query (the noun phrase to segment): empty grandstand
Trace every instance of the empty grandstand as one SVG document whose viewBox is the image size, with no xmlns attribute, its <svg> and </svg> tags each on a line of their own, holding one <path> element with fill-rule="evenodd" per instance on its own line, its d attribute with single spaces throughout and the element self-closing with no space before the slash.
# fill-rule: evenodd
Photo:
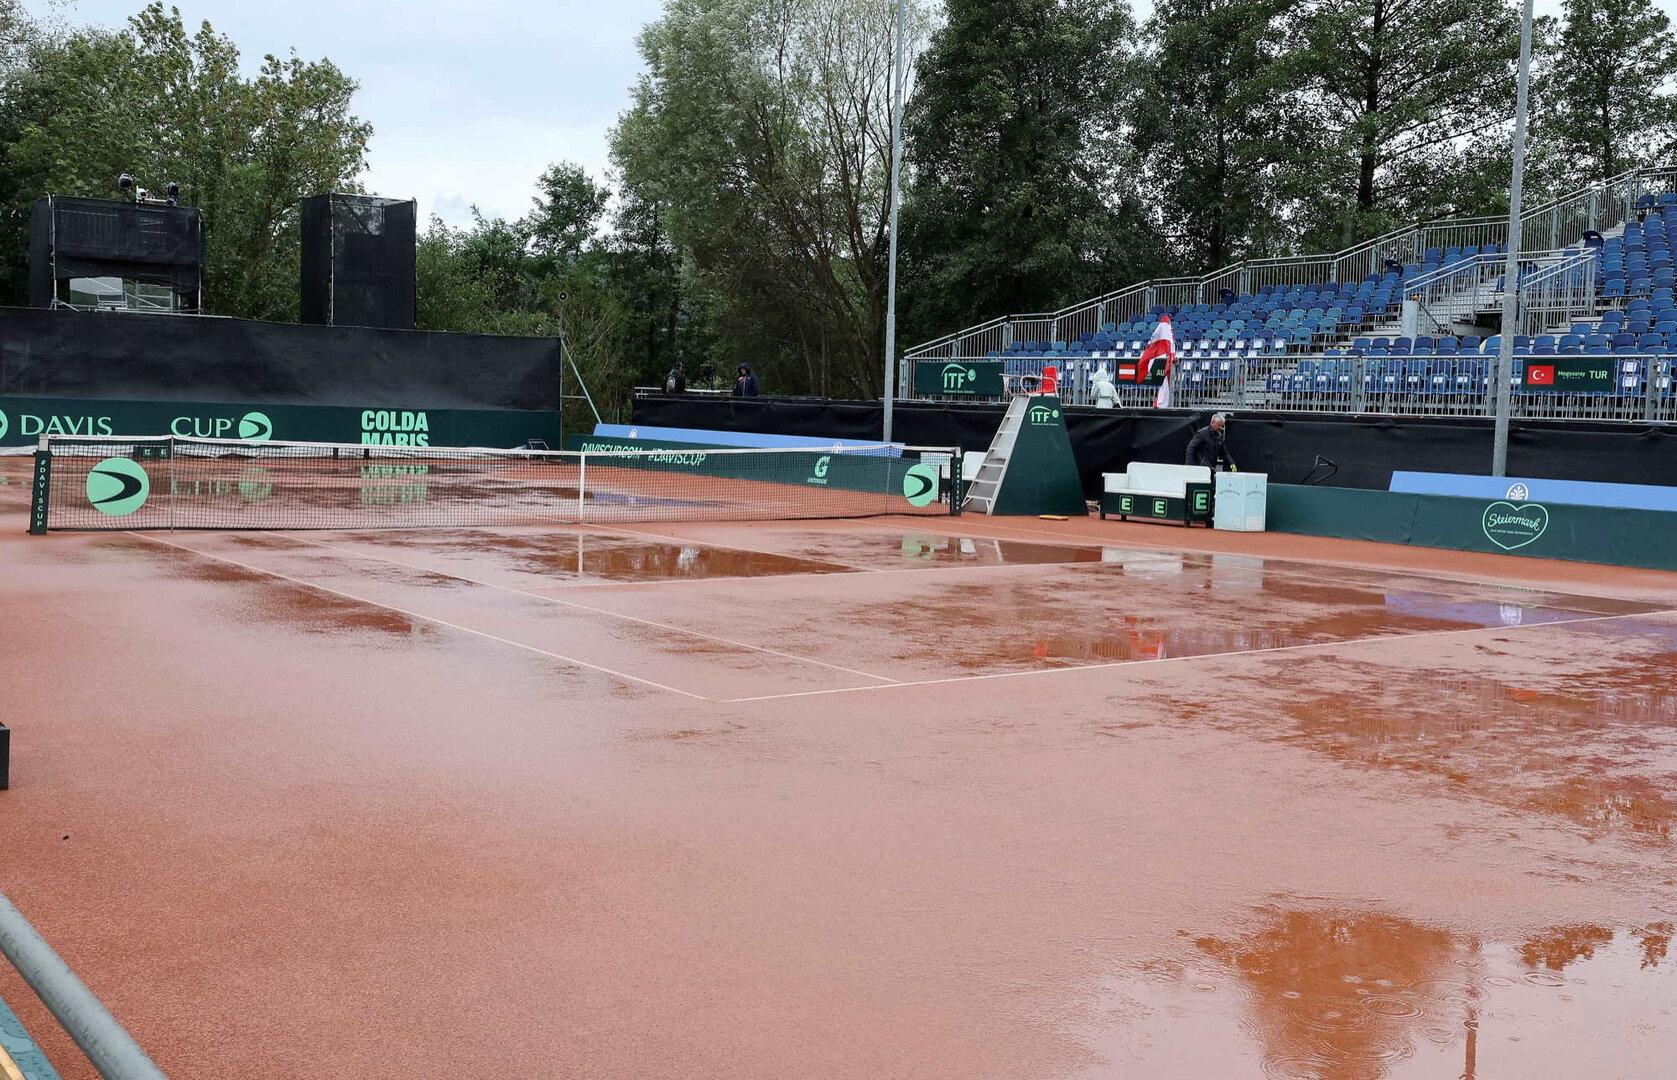
<svg viewBox="0 0 1677 1080">
<path fill-rule="evenodd" d="M 1201 277 L 1148 281 L 1053 312 L 1000 317 L 908 350 L 903 389 L 907 396 L 914 364 L 972 360 L 1002 361 L 1009 377 L 1039 376 L 1051 367 L 1073 403 L 1089 403 L 1093 373 L 1133 365 L 1163 315 L 1172 319 L 1176 341 L 1174 404 L 1184 407 L 1423 415 L 1487 415 L 1492 407 L 1507 256 L 1507 222 L 1501 218 L 1416 223 L 1337 253 L 1254 260 Z M 1677 167 L 1637 169 L 1523 213 L 1516 293 L 1519 332 L 1514 348 L 1515 416 L 1648 421 L 1677 421 L 1672 365 L 1677 356 L 1677 257 Z M 1555 386 L 1542 358 L 1603 357 L 1586 390 Z M 1154 388 L 1119 380 L 1120 405 L 1152 405 Z"/>
</svg>

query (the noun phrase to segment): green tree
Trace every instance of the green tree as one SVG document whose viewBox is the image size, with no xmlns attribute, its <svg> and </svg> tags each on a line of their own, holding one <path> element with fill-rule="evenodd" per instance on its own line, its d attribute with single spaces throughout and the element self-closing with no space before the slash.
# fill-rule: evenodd
<svg viewBox="0 0 1677 1080">
<path fill-rule="evenodd" d="M 1157 266 L 1159 245 L 1133 189 L 1134 162 L 1126 157 L 1119 136 L 1128 88 L 1139 74 L 1130 59 L 1135 30 L 1126 0 L 950 0 L 946 24 L 934 33 L 917 63 L 915 88 L 907 113 L 905 141 L 911 178 L 902 218 L 908 341 L 998 314 L 1053 308 L 1124 280 L 1148 276 Z"/>
<path fill-rule="evenodd" d="M 216 313 L 257 318 L 294 318 L 297 304 L 298 200 L 327 190 L 356 190 L 371 129 L 350 112 L 356 84 L 330 62 L 266 55 L 254 78 L 242 78 L 237 47 L 206 23 L 190 35 L 177 11 L 152 2 L 119 35 L 85 31 L 32 49 L 19 92 L 0 107 L 5 138 L 5 188 L 14 211 L 41 194 L 113 196 L 115 176 L 127 170 L 153 190 L 172 180 L 182 185 L 182 202 L 204 211 L 206 245 L 206 307 Z M 6 283 L 15 301 L 18 282 Z"/>
<path fill-rule="evenodd" d="M 659 223 L 680 253 L 687 296 L 705 312 L 729 365 L 735 360 L 756 362 L 769 390 L 878 394 L 882 369 L 892 15 L 889 0 L 669 0 L 660 19 L 644 29 L 639 42 L 647 67 L 613 136 L 613 154 L 624 185 L 658 208 Z"/>
<path fill-rule="evenodd" d="M 1666 160 L 1677 147 L 1677 41 L 1668 14 L 1646 0 L 1567 0 L 1559 38 L 1541 82 L 1542 112 L 1535 115 L 1535 141 L 1554 152 L 1569 187 L 1608 179 L 1626 170 Z"/>
<path fill-rule="evenodd" d="M 1150 47 L 1142 65 L 1132 112 L 1133 135 L 1158 215 L 1180 269 L 1199 274 L 1241 258 L 1278 254 L 1286 248 L 1286 201 L 1282 167 L 1314 149 L 1310 133 L 1285 104 L 1294 89 L 1286 59 L 1286 17 L 1296 0 L 1162 0 L 1145 30 Z"/>
<path fill-rule="evenodd" d="M 1305 90 L 1290 103 L 1320 136 L 1320 148 L 1298 156 L 1291 171 L 1298 188 L 1307 193 L 1312 245 L 1331 247 L 1372 236 L 1410 219 L 1478 211 L 1456 202 L 1460 192 L 1482 195 L 1491 185 L 1477 183 L 1468 174 L 1477 166 L 1494 167 L 1498 155 L 1487 150 L 1487 142 L 1506 142 L 1512 117 L 1519 18 L 1510 0 L 1306 0 L 1297 20 L 1297 43 L 1289 55 Z"/>
</svg>

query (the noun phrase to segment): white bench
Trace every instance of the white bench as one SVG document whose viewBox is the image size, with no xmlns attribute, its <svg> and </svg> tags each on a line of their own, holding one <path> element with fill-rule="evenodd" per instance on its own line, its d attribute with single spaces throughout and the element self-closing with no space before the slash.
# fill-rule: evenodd
<svg viewBox="0 0 1677 1080">
<path fill-rule="evenodd" d="M 1132 462 L 1126 473 L 1103 473 L 1103 491 L 1099 513 L 1102 519 L 1112 514 L 1126 520 L 1131 517 L 1153 520 L 1174 520 L 1190 526 L 1196 521 L 1210 523 L 1212 514 L 1212 475 L 1209 467 Z"/>
</svg>

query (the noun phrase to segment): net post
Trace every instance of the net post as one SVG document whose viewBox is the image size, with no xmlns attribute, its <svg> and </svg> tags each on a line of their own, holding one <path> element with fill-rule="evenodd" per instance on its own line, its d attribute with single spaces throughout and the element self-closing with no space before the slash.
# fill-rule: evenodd
<svg viewBox="0 0 1677 1080">
<path fill-rule="evenodd" d="M 578 458 L 579 465 L 577 507 L 577 524 L 582 525 L 585 504 L 586 478 L 586 453 L 579 453 Z"/>
<path fill-rule="evenodd" d="M 51 475 L 52 458 L 47 437 L 42 436 L 34 456 L 29 534 L 42 535 L 46 534 L 50 505 Z"/>
<path fill-rule="evenodd" d="M 950 516 L 960 516 L 962 499 L 961 483 L 962 479 L 962 452 L 960 447 L 956 445 L 951 456 L 950 473 Z"/>
</svg>

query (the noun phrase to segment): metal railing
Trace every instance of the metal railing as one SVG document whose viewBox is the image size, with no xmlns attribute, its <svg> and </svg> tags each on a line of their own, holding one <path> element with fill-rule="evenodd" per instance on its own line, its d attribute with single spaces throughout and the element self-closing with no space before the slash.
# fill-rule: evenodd
<svg viewBox="0 0 1677 1080">
<path fill-rule="evenodd" d="M 1495 355 L 1320 356 L 1279 353 L 1178 358 L 1172 377 L 1171 407 L 1188 409 L 1422 416 L 1493 416 Z M 1611 371 L 1611 390 L 1583 393 L 1528 389 L 1520 384 L 1525 364 L 1575 357 L 1515 356 L 1513 414 L 1516 419 L 1581 419 L 1646 423 L 1677 423 L 1676 356 L 1641 353 L 1591 356 Z M 1040 376 L 1046 366 L 1057 368 L 1059 396 L 1070 405 L 1095 405 L 1094 372 L 1103 365 L 1109 374 L 1135 362 L 1133 356 L 1065 355 L 1008 360 L 1009 376 Z M 1153 407 L 1158 385 L 1116 382 L 1116 406 L 1126 408 Z M 951 395 L 920 398 L 927 401 L 1002 402 L 1006 397 L 981 398 Z"/>
<path fill-rule="evenodd" d="M 915 358 L 966 358 L 1004 351 L 1015 341 L 1069 342 L 1099 330 L 1103 324 L 1125 322 L 1148 312 L 1154 305 L 1215 302 L 1224 288 L 1239 294 L 1254 293 L 1266 285 L 1356 282 L 1394 262 L 1407 265 L 1418 262 L 1428 249 L 1504 244 L 1507 239 L 1507 217 L 1479 217 L 1418 222 L 1330 254 L 1308 254 L 1246 261 L 1197 277 L 1158 279 L 1138 283 L 1055 311 L 1002 316 L 906 349 L 904 372 Z M 1521 215 L 1524 245 L 1535 250 L 1556 251 L 1578 242 L 1586 230 L 1605 232 L 1633 219 L 1640 196 L 1677 190 L 1677 166 L 1660 166 L 1630 171 L 1530 209 Z M 906 396 L 910 384 L 904 375 L 900 388 Z"/>
<path fill-rule="evenodd" d="M 0 949 L 105 1080 L 166 1080 L 161 1071 L 8 899 L 0 894 Z"/>
</svg>

